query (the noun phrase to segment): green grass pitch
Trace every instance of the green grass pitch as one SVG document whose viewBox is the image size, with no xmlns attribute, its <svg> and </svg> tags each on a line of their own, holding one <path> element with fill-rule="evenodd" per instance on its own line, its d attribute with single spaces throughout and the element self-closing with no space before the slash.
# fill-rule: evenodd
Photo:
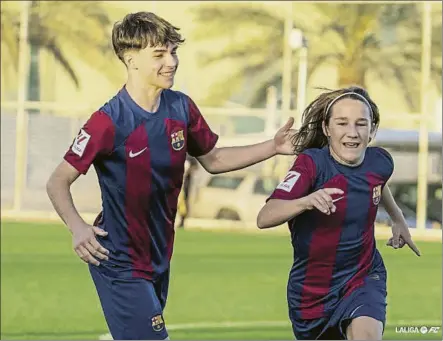
<svg viewBox="0 0 443 341">
<path fill-rule="evenodd" d="M 292 250 L 288 236 L 265 233 L 250 234 L 230 232 L 215 232 L 191 230 L 177 230 L 170 289 L 167 307 L 164 315 L 171 339 L 276 339 L 294 339 L 287 316 L 286 295 L 287 278 L 292 259 Z M 107 329 L 92 282 L 85 264 L 76 257 L 71 247 L 71 236 L 61 224 L 1 223 L 1 339 L 98 339 L 101 334 L 107 333 Z M 378 246 L 384 258 L 388 271 L 388 308 L 384 339 L 442 339 L 441 331 L 437 334 L 396 333 L 396 327 L 441 326 L 442 314 L 442 243 L 417 242 L 423 256 L 418 258 L 409 249 L 393 250 L 384 246 L 384 241 L 379 241 Z"/>
</svg>

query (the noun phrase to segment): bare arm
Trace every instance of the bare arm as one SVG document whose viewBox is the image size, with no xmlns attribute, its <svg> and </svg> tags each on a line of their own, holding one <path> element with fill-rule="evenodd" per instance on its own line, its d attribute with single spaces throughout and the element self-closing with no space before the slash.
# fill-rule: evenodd
<svg viewBox="0 0 443 341">
<path fill-rule="evenodd" d="M 282 224 L 286 222 L 307 210 L 307 207 L 305 198 L 299 198 L 301 199 L 287 200 L 273 199 L 269 200 L 261 210 L 258 215 L 257 220 L 257 226 L 261 229 L 269 228 L 277 226 Z"/>
<path fill-rule="evenodd" d="M 96 235 L 106 236 L 107 232 L 97 227 L 88 225 L 81 217 L 74 205 L 70 189 L 73 182 L 79 177 L 80 173 L 72 166 L 67 162 L 64 159 L 55 170 L 47 182 L 47 193 L 56 211 L 73 235 L 73 246 L 76 253 L 84 262 L 96 265 L 100 264 L 99 259 L 107 260 L 109 251 L 102 247 L 96 239 Z"/>
<path fill-rule="evenodd" d="M 387 184 L 383 189 L 382 196 L 382 203 L 393 222 L 392 233 L 393 231 L 393 237 L 390 238 L 387 245 L 396 248 L 401 248 L 406 243 L 417 256 L 420 256 L 420 251 L 412 240 L 408 225 L 405 219 L 401 210 L 396 203 Z"/>
<path fill-rule="evenodd" d="M 205 155 L 198 157 L 200 163 L 209 173 L 214 174 L 232 171 L 244 168 L 268 159 L 276 155 L 276 152 L 274 140 L 269 140 L 264 142 L 247 146 L 215 148 Z"/>
<path fill-rule="evenodd" d="M 198 160 L 207 171 L 213 174 L 232 171 L 244 168 L 263 161 L 272 157 L 278 154 L 285 155 L 293 155 L 294 153 L 291 138 L 294 132 L 291 128 L 294 122 L 294 118 L 290 118 L 285 125 L 278 130 L 273 139 L 253 145 L 233 147 L 214 148 L 208 153 L 199 157 Z"/>
<path fill-rule="evenodd" d="M 299 215 L 307 210 L 311 210 L 315 208 L 325 214 L 329 215 L 335 212 L 336 208 L 333 202 L 331 195 L 336 194 L 343 194 L 343 191 L 337 188 L 324 188 L 316 191 L 306 196 L 296 199 L 290 200 L 272 199 L 268 201 L 258 214 L 257 221 L 257 225 L 260 229 L 272 227 L 282 224 Z"/>
<path fill-rule="evenodd" d="M 63 160 L 54 171 L 50 177 L 46 185 L 47 193 L 56 211 L 60 217 L 72 233 L 77 226 L 83 226 L 85 223 L 75 207 L 70 190 L 72 183 L 79 177 L 80 173 L 72 166 L 67 161 Z"/>
<path fill-rule="evenodd" d="M 396 203 L 388 186 L 387 184 L 383 189 L 381 201 L 386 211 L 389 215 L 394 223 L 399 223 L 404 224 L 406 227 L 407 225 L 406 221 L 401 210 Z"/>
</svg>

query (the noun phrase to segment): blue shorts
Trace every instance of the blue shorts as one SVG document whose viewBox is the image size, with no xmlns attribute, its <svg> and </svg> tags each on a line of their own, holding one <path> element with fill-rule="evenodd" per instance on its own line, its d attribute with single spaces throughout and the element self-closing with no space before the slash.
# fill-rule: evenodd
<svg viewBox="0 0 443 341">
<path fill-rule="evenodd" d="M 294 335 L 298 340 L 314 340 L 318 339 L 331 340 L 343 340 L 347 339 L 346 332 L 347 328 L 353 319 L 358 317 L 365 316 L 371 317 L 383 323 L 383 329 L 384 329 L 386 318 L 386 278 L 384 274 L 374 276 L 368 276 L 365 280 L 365 284 L 361 287 L 355 290 L 348 296 L 342 299 L 333 312 L 326 317 L 309 320 L 303 320 L 295 316 L 294 312 L 290 308 L 289 314 L 292 324 Z"/>
<path fill-rule="evenodd" d="M 132 339 L 143 340 L 161 340 L 167 338 L 168 335 L 163 317 L 163 310 L 166 303 L 169 281 L 169 271 L 156 281 L 151 281 L 140 278 L 122 278 L 116 277 L 102 266 L 98 267 L 93 265 L 89 265 L 91 275 L 95 284 L 109 330 L 114 340 L 128 340 Z"/>
</svg>

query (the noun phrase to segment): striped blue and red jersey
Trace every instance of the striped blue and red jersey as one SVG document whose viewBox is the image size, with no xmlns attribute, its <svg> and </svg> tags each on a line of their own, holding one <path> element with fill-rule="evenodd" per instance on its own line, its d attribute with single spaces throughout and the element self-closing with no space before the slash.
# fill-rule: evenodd
<svg viewBox="0 0 443 341">
<path fill-rule="evenodd" d="M 376 147 L 367 148 L 363 163 L 357 167 L 348 167 L 337 162 L 331 155 L 327 146 L 321 149 L 308 149 L 299 155 L 285 178 L 277 187 L 269 199 L 293 200 L 306 196 L 322 188 L 340 188 L 344 195 L 333 195 L 333 199 L 340 199 L 335 202 L 337 210 L 329 216 L 315 209 L 306 211 L 289 221 L 294 257 L 288 284 L 288 302 L 300 319 L 315 319 L 329 316 L 335 309 L 340 300 L 349 295 L 356 289 L 364 285 L 365 279 L 369 276 L 377 276 L 381 280 L 386 277 L 386 270 L 382 259 L 376 247 L 374 232 L 374 223 L 382 191 L 393 172 L 393 160 L 386 150 Z"/>
<path fill-rule="evenodd" d="M 166 90 L 162 91 L 158 110 L 154 113 L 147 112 L 135 103 L 124 86 L 113 98 L 91 116 L 82 128 L 64 158 L 83 175 L 93 164 L 97 174 L 102 196 L 102 211 L 98 220 L 98 225 L 109 233 L 106 237 L 99 237 L 100 243 L 110 251 L 110 260 L 101 264 L 126 277 L 137 277 L 153 280 L 168 270 L 173 251 L 174 235 L 174 222 L 176 217 L 178 196 L 182 185 L 185 161 L 187 153 L 196 158 L 213 150 L 219 136 L 212 132 L 196 105 L 188 96 L 178 91 Z"/>
</svg>

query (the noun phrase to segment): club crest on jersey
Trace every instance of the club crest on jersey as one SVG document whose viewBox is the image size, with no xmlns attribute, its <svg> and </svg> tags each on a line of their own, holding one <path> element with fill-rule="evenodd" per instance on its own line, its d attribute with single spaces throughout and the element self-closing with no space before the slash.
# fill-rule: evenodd
<svg viewBox="0 0 443 341">
<path fill-rule="evenodd" d="M 184 147 L 185 141 L 184 133 L 183 130 L 178 130 L 180 131 L 173 132 L 171 135 L 171 143 L 172 147 L 175 151 L 179 151 L 180 150 Z"/>
<path fill-rule="evenodd" d="M 374 205 L 378 205 L 380 201 L 381 197 L 381 185 L 377 185 L 377 186 L 373 188 L 373 201 Z"/>
<path fill-rule="evenodd" d="M 165 325 L 163 318 L 161 314 L 160 314 L 151 318 L 152 323 L 152 327 L 154 331 L 158 332 L 164 329 Z"/>
</svg>

